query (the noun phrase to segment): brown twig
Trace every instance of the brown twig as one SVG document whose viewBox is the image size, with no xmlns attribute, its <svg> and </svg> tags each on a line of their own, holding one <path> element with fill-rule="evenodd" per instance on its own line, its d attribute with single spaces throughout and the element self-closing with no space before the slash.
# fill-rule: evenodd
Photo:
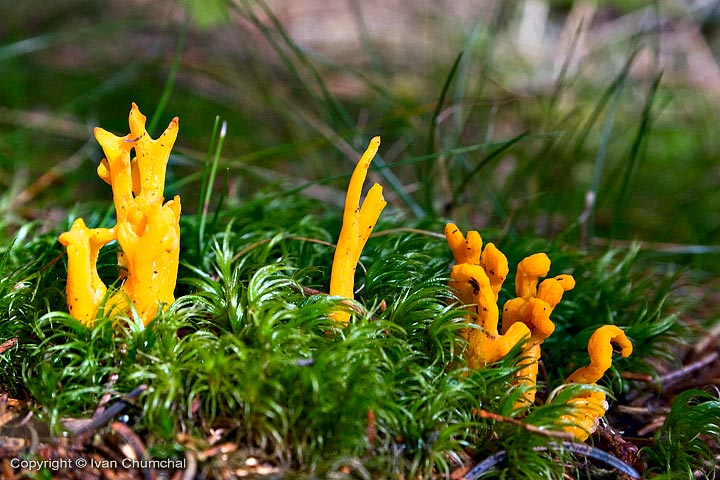
<svg viewBox="0 0 720 480">
<path fill-rule="evenodd" d="M 668 373 L 660 377 L 661 383 L 666 389 L 668 385 L 678 381 L 691 374 L 717 361 L 720 357 L 720 353 L 716 352 L 712 352 L 707 355 L 677 370 Z"/>
<path fill-rule="evenodd" d="M 368 443 L 370 447 L 370 451 L 373 452 L 375 451 L 376 434 L 375 415 L 373 410 L 369 409 L 367 413 L 367 433 Z"/>
<path fill-rule="evenodd" d="M 18 338 L 12 338 L 0 344 L 0 354 L 4 353 L 4 352 L 18 344 Z"/>
<path fill-rule="evenodd" d="M 624 379 L 637 381 L 645 383 L 654 384 L 655 380 L 651 375 L 633 372 L 621 372 L 621 377 Z"/>
<path fill-rule="evenodd" d="M 547 437 L 560 439 L 569 441 L 574 439 L 574 436 L 569 432 L 543 429 L 534 425 L 526 423 L 510 417 L 507 417 L 493 413 L 483 409 L 481 409 L 476 412 L 482 418 L 489 419 L 505 423 L 509 423 L 513 425 L 519 426 L 530 432 Z"/>
</svg>

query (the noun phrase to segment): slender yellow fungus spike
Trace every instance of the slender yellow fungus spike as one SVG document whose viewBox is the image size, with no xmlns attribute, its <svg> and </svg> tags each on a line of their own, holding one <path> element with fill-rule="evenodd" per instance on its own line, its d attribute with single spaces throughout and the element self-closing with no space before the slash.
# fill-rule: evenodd
<svg viewBox="0 0 720 480">
<path fill-rule="evenodd" d="M 495 296 L 495 301 L 497 302 L 500 290 L 509 272 L 509 268 L 507 258 L 493 243 L 488 243 L 482 253 L 480 263 L 487 274 L 490 282 L 491 287 Z"/>
<path fill-rule="evenodd" d="M 540 277 L 545 277 L 549 272 L 551 261 L 545 253 L 538 253 L 527 257 L 518 264 L 516 278 L 516 296 L 522 298 L 536 296 L 536 287 Z"/>
<path fill-rule="evenodd" d="M 73 224 L 71 230 L 60 235 L 59 240 L 61 244 L 67 247 L 69 273 L 66 288 L 69 312 L 75 318 L 87 326 L 93 325 L 97 309 L 107 290 L 105 285 L 98 275 L 96 266 L 98 254 L 101 247 L 115 239 L 115 232 L 111 229 L 91 229 L 86 226 L 82 218 L 77 218 Z"/>
<path fill-rule="evenodd" d="M 465 238 L 455 224 L 448 224 L 445 229 L 445 233 L 456 262 L 451 271 L 450 285 L 455 289 L 459 300 L 470 313 L 468 319 L 476 328 L 466 328 L 461 332 L 469 343 L 465 354 L 470 368 L 478 368 L 498 361 L 508 354 L 514 346 L 530 337 L 530 331 L 524 323 L 516 323 L 501 336 L 498 332 L 499 313 L 497 303 L 498 293 L 508 272 L 506 257 L 490 242 L 481 253 L 482 241 L 480 235 L 472 230 Z"/>
<path fill-rule="evenodd" d="M 621 356 L 626 357 L 632 353 L 633 347 L 623 331 L 614 325 L 606 325 L 597 329 L 590 338 L 588 345 L 588 352 L 590 356 L 590 364 L 575 371 L 565 380 L 565 384 L 573 383 L 596 384 L 610 367 L 612 363 L 612 354 L 617 349 Z M 573 413 L 561 416 L 562 422 L 570 424 L 563 427 L 565 431 L 571 432 L 577 441 L 585 441 L 596 429 L 600 419 L 605 413 L 609 407 L 604 392 L 587 392 L 571 399 L 566 403 L 576 408 Z"/>
<path fill-rule="evenodd" d="M 575 371 L 567 378 L 565 383 L 576 383 L 591 384 L 599 381 L 612 364 L 612 354 L 617 349 L 622 357 L 628 357 L 632 352 L 633 348 L 631 343 L 627 338 L 624 332 L 616 326 L 612 325 L 606 325 L 597 329 L 590 338 L 588 345 L 588 351 L 590 358 L 590 364 Z"/>
<path fill-rule="evenodd" d="M 145 118 L 133 102 L 129 117 L 130 133 L 122 138 L 97 127 L 94 133 L 106 156 L 97 168 L 99 177 L 111 185 L 118 224 L 106 234 L 102 229 L 88 230 L 82 221 L 60 237 L 60 241 L 68 247 L 68 304 L 73 316 L 86 323 L 93 319 L 106 289 L 97 275 L 95 261 L 99 247 L 116 238 L 120 246 L 118 257 L 121 278 L 126 279 L 119 291 L 115 292 L 109 302 L 113 313 L 129 313 L 131 305 L 146 325 L 156 316 L 159 307 L 164 307 L 173 302 L 179 255 L 179 220 L 181 207 L 179 196 L 163 205 L 165 173 L 169 156 L 178 133 L 178 118 L 174 118 L 159 139 L 152 141 L 145 129 Z M 130 153 L 134 149 L 136 158 L 131 160 Z M 86 230 L 95 233 L 90 237 Z"/>
<path fill-rule="evenodd" d="M 362 188 L 370 164 L 377 152 L 380 144 L 380 137 L 375 136 L 372 140 L 357 165 L 351 177 L 346 196 L 342 225 L 333 261 L 330 284 L 330 295 L 343 297 L 350 299 L 354 298 L 354 275 L 363 249 L 382 211 L 387 204 L 382 194 L 382 187 L 378 184 L 374 184 L 368 192 L 361 207 L 360 202 Z M 331 317 L 343 326 L 349 323 L 350 316 L 348 312 L 339 311 L 331 313 Z"/>
<path fill-rule="evenodd" d="M 455 224 L 450 223 L 445 226 L 445 235 L 453 255 L 456 264 L 464 264 L 479 265 L 482 246 L 482 239 L 480 235 L 477 231 L 470 231 L 466 238 Z"/>
<path fill-rule="evenodd" d="M 98 175 L 107 183 L 111 185 L 113 193 L 113 199 L 116 211 L 117 222 L 122 222 L 126 220 L 129 213 L 129 203 L 132 199 L 132 178 L 130 168 L 130 151 L 133 145 L 97 126 L 94 130 L 95 138 L 101 146 L 106 156 L 100 164 L 97 170 Z"/>
</svg>

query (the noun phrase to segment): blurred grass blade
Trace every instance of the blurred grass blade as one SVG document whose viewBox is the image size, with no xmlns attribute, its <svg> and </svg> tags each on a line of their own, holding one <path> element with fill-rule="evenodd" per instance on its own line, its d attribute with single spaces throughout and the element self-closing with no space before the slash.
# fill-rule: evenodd
<svg viewBox="0 0 720 480">
<path fill-rule="evenodd" d="M 252 2 L 244 1 L 245 7 L 243 12 L 260 31 L 295 78 L 296 84 L 303 87 L 313 98 L 313 105 L 327 107 L 324 112 L 332 125 L 339 123 L 347 127 L 354 125 L 352 119 L 345 109 L 329 91 L 322 77 L 302 50 L 290 36 L 283 25 L 274 13 L 263 0 L 256 0 Z M 252 6 L 254 4 L 258 5 L 271 22 L 273 29 L 269 28 L 255 13 Z M 298 66 L 302 67 L 303 71 L 311 78 L 320 92 L 320 97 L 307 82 L 306 75 L 302 74 Z M 282 40 L 282 44 L 277 41 L 276 34 Z M 288 51 L 292 53 L 294 57 L 288 56 Z"/>
<path fill-rule="evenodd" d="M 218 133 L 216 133 L 219 122 L 219 117 L 216 117 L 215 123 L 213 129 L 213 141 L 208 152 L 208 161 L 206 161 L 203 172 L 203 180 L 201 184 L 200 207 L 198 211 L 197 241 L 199 260 L 204 259 L 207 248 L 205 241 L 205 231 L 210 201 L 213 192 L 213 188 L 227 129 L 227 123 L 223 121 Z"/>
<path fill-rule="evenodd" d="M 435 149 L 435 143 L 437 120 L 443 108 L 448 91 L 453 79 L 454 79 L 463 56 L 463 51 L 460 51 L 456 57 L 445 80 L 431 118 L 430 128 L 429 128 L 426 152 L 428 154 L 432 153 Z"/>
<path fill-rule="evenodd" d="M 662 78 L 662 71 L 655 78 L 651 86 L 641 113 L 640 122 L 629 153 L 626 170 L 620 176 L 622 183 L 620 190 L 615 201 L 615 205 L 613 219 L 613 225 L 611 238 L 614 238 L 622 222 L 625 206 L 632 181 L 636 175 L 640 162 L 641 148 L 650 132 L 652 127 L 652 109 Z"/>
<path fill-rule="evenodd" d="M 627 81 L 630 69 L 639 50 L 634 50 L 625 63 L 623 68 L 606 91 L 587 122 L 584 129 L 581 133 L 581 138 L 576 145 L 576 149 L 580 148 L 595 121 L 607 105 L 608 109 L 604 122 L 596 155 L 591 182 L 585 197 L 585 209 L 578 220 L 581 234 L 581 241 L 585 244 L 594 237 L 595 221 L 595 213 L 598 202 L 600 183 L 605 167 L 605 162 L 607 151 L 618 109 L 622 92 Z"/>
<path fill-rule="evenodd" d="M 463 51 L 460 51 L 456 57 L 445 80 L 431 118 L 427 141 L 426 154 L 431 154 L 435 149 L 435 141 L 437 133 L 437 121 L 439 116 L 442 111 L 449 88 L 458 71 L 458 68 L 463 57 Z M 433 171 L 433 165 L 428 165 L 424 168 L 420 169 L 419 179 L 424 179 L 423 184 L 425 210 L 433 213 L 433 202 L 434 182 L 429 180 L 434 178 Z"/>
<path fill-rule="evenodd" d="M 564 59 L 553 89 L 549 102 L 548 110 L 551 112 L 555 110 L 555 107 L 565 89 L 569 68 L 571 63 L 575 57 L 580 37 L 585 26 L 585 19 L 582 18 L 574 32 L 570 47 Z"/>
<path fill-rule="evenodd" d="M 48 34 L 43 35 L 39 35 L 31 38 L 27 38 L 16 42 L 0 46 L 0 62 L 19 56 L 38 51 L 51 47 L 57 40 L 56 35 Z"/>
<path fill-rule="evenodd" d="M 160 120 L 166 108 L 173 90 L 179 70 L 188 30 L 189 21 L 187 19 L 180 32 L 177 42 L 173 61 L 158 104 L 149 124 L 147 131 L 152 135 L 155 131 Z"/>
<path fill-rule="evenodd" d="M 453 204 L 457 203 L 459 197 L 464 191 L 468 184 L 479 171 L 493 160 L 519 142 L 525 140 L 528 136 L 528 132 L 524 132 L 519 135 L 507 141 L 502 143 L 496 148 L 490 152 L 479 162 L 474 167 L 470 172 L 466 173 L 464 177 L 459 184 L 453 191 L 452 200 Z"/>
</svg>

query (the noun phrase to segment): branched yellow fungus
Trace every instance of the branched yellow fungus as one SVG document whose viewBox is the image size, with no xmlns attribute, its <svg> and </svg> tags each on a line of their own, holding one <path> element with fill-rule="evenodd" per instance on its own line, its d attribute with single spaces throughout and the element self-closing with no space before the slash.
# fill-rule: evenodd
<svg viewBox="0 0 720 480">
<path fill-rule="evenodd" d="M 69 248 L 67 294 L 70 313 L 85 324 L 91 325 L 107 289 L 97 274 L 95 263 L 99 248 L 113 240 L 117 240 L 119 245 L 118 261 L 124 283 L 110 298 L 111 313 L 128 313 L 132 307 L 145 324 L 153 319 L 161 306 L 165 307 L 173 301 L 177 274 L 180 241 L 179 220 L 181 207 L 179 196 L 163 204 L 165 173 L 170 153 L 178 132 L 178 118 L 174 118 L 163 134 L 156 141 L 150 138 L 145 128 L 146 118 L 133 102 L 129 118 L 130 133 L 121 138 L 98 127 L 94 133 L 106 156 L 97 168 L 98 175 L 112 187 L 117 223 L 113 229 L 87 229 L 80 218 L 70 231 L 60 235 L 60 241 Z M 131 149 L 135 152 L 136 158 L 130 159 Z"/>
<path fill-rule="evenodd" d="M 465 237 L 457 226 L 451 223 L 445 227 L 445 235 L 456 263 L 452 269 L 450 285 L 454 287 L 459 300 L 471 314 L 469 319 L 477 328 L 465 328 L 462 333 L 468 341 L 466 356 L 469 366 L 473 368 L 500 360 L 518 343 L 525 340 L 523 367 L 518 373 L 519 383 L 529 387 L 519 405 L 533 404 L 535 396 L 535 388 L 542 342 L 553 333 L 556 325 L 549 319 L 554 308 L 561 299 L 564 292 L 574 288 L 575 282 L 571 275 L 562 275 L 544 280 L 538 288 L 538 281 L 549 273 L 551 262 L 547 255 L 540 253 L 529 256 L 518 264 L 516 278 L 516 297 L 506 302 L 503 309 L 502 332 L 498 332 L 499 313 L 497 303 L 500 290 L 509 272 L 507 258 L 491 242 L 483 249 L 482 239 L 478 232 L 470 231 Z"/>
<path fill-rule="evenodd" d="M 91 326 L 94 320 L 97 308 L 106 294 L 107 288 L 98 275 L 96 265 L 100 248 L 115 239 L 115 231 L 111 229 L 91 229 L 86 226 L 82 218 L 77 218 L 73 224 L 71 230 L 60 235 L 59 240 L 61 244 L 67 247 L 68 261 L 68 270 L 74 274 L 68 276 L 66 291 L 69 311 L 72 316 L 84 324 Z"/>
<path fill-rule="evenodd" d="M 621 329 L 613 325 L 605 325 L 595 330 L 588 343 L 588 351 L 590 358 L 590 364 L 575 371 L 565 380 L 565 384 L 575 383 L 588 384 L 596 384 L 612 364 L 612 355 L 615 351 L 623 357 L 627 357 L 631 354 L 633 349 L 632 344 Z M 571 433 L 579 441 L 585 441 L 596 429 L 600 418 L 606 413 L 608 406 L 605 393 L 597 391 L 593 391 L 575 397 L 568 401 L 568 405 L 575 407 L 573 413 L 561 417 L 564 423 L 570 424 L 563 427 L 567 431 Z"/>
<path fill-rule="evenodd" d="M 380 137 L 375 136 L 372 140 L 355 168 L 350 180 L 346 196 L 342 225 L 332 265 L 329 294 L 350 299 L 354 298 L 354 276 L 363 249 L 386 203 L 382 193 L 382 186 L 376 183 L 370 188 L 362 205 L 360 203 L 362 189 L 370 164 L 377 152 L 380 144 Z M 345 311 L 337 311 L 330 314 L 333 319 L 343 326 L 349 324 L 350 314 Z"/>
<path fill-rule="evenodd" d="M 502 335 L 498 333 L 499 312 L 497 304 L 498 293 L 509 270 L 506 257 L 491 242 L 482 251 L 482 239 L 477 231 L 469 231 L 466 239 L 455 224 L 448 224 L 445 229 L 445 234 L 456 263 L 452 268 L 450 285 L 455 288 L 459 300 L 471 314 L 469 320 L 476 327 L 464 329 L 463 334 L 469 344 L 465 354 L 470 368 L 477 368 L 500 360 L 518 343 L 530 337 L 530 330 L 523 323 L 518 323 Z"/>
<path fill-rule="evenodd" d="M 527 407 L 535 402 L 538 365 L 541 355 L 541 344 L 556 330 L 550 316 L 565 293 L 575 287 L 575 279 L 570 275 L 564 274 L 542 280 L 550 272 L 551 261 L 545 253 L 539 253 L 527 257 L 518 264 L 515 284 L 517 297 L 507 301 L 503 307 L 502 332 L 498 332 L 499 313 L 497 303 L 499 292 L 508 273 L 507 258 L 491 242 L 483 249 L 482 239 L 478 232 L 471 231 L 465 237 L 456 225 L 448 224 L 445 229 L 445 235 L 456 262 L 451 271 L 450 285 L 455 289 L 458 299 L 469 313 L 468 318 L 475 328 L 466 328 L 461 332 L 469 343 L 465 353 L 470 368 L 477 368 L 501 360 L 519 342 L 525 341 L 521 371 L 517 375 L 517 383 L 526 387 L 523 396 L 516 404 L 517 408 Z M 622 330 L 614 326 L 603 326 L 591 336 L 588 346 L 591 361 L 589 365 L 579 369 L 569 376 L 565 383 L 595 384 L 611 365 L 613 352 L 617 350 L 624 358 L 632 353 L 632 345 Z M 581 442 L 597 427 L 598 420 L 606 413 L 608 406 L 605 394 L 599 391 L 589 391 L 571 399 L 567 404 L 574 407 L 574 413 L 560 417 L 565 429 Z"/>
</svg>

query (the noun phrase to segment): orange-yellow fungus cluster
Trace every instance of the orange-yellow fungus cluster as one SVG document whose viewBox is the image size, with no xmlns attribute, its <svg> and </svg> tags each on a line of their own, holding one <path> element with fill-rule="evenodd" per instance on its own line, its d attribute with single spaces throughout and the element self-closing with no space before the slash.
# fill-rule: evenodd
<svg viewBox="0 0 720 480">
<path fill-rule="evenodd" d="M 351 177 L 346 196 L 342 225 L 333 261 L 329 291 L 330 295 L 351 299 L 354 298 L 354 276 L 363 249 L 380 215 L 386 204 L 382 191 L 382 186 L 376 183 L 370 188 L 361 206 L 360 199 L 363 186 L 369 166 L 377 152 L 380 144 L 380 137 L 375 136 L 372 140 L 357 165 Z M 345 311 L 336 311 L 330 316 L 342 326 L 349 324 L 350 314 Z"/>
<path fill-rule="evenodd" d="M 482 250 L 482 239 L 477 231 L 470 231 L 466 238 L 455 224 L 448 224 L 445 229 L 445 234 L 456 263 L 451 270 L 451 284 L 455 289 L 459 299 L 470 312 L 470 321 L 476 327 L 464 329 L 463 334 L 468 342 L 466 357 L 471 368 L 476 368 L 501 360 L 518 342 L 531 337 L 530 329 L 524 324 L 519 322 L 504 331 L 502 335 L 498 332 L 499 312 L 497 302 L 500 289 L 509 271 L 507 259 L 491 242 Z"/>
<path fill-rule="evenodd" d="M 503 306 L 502 331 L 498 331 L 499 315 L 498 294 L 509 271 L 507 259 L 492 242 L 483 249 L 481 236 L 475 231 L 469 231 L 466 238 L 455 224 L 448 224 L 445 229 L 445 235 L 455 260 L 451 273 L 451 285 L 455 288 L 459 299 L 472 313 L 470 320 L 477 328 L 466 329 L 464 334 L 468 341 L 466 356 L 470 367 L 474 368 L 498 361 L 502 358 L 519 342 L 525 340 L 525 352 L 528 364 L 519 374 L 522 381 L 534 384 L 537 373 L 537 361 L 540 356 L 540 345 L 554 330 L 554 325 L 549 317 L 564 292 L 574 287 L 574 281 L 571 275 L 563 275 L 544 280 L 538 289 L 538 280 L 548 274 L 550 267 L 550 260 L 543 252 L 526 258 L 518 265 L 516 277 L 516 298 L 510 300 Z M 534 392 L 529 390 L 527 399 L 531 404 L 534 399 Z"/>
<path fill-rule="evenodd" d="M 498 331 L 499 313 L 497 304 L 498 294 L 509 271 L 507 259 L 491 242 L 482 250 L 482 239 L 478 232 L 470 231 L 465 238 L 456 225 L 448 224 L 444 231 L 455 261 L 451 274 L 450 284 L 455 290 L 459 300 L 469 312 L 468 320 L 473 326 L 462 331 L 468 343 L 465 354 L 470 368 L 478 368 L 502 359 L 517 344 L 524 341 L 522 367 L 517 376 L 518 384 L 526 386 L 523 397 L 517 406 L 529 406 L 535 402 L 536 384 L 542 343 L 555 331 L 555 325 L 549 317 L 565 292 L 574 289 L 575 281 L 571 275 L 564 274 L 539 281 L 549 274 L 551 262 L 546 253 L 538 253 L 527 257 L 518 264 L 515 280 L 516 297 L 507 301 L 503 307 L 502 330 Z M 590 365 L 574 372 L 564 383 L 595 384 L 611 365 L 613 348 L 618 347 L 622 356 L 629 356 L 633 347 L 621 329 L 608 325 L 598 329 L 589 340 Z M 607 410 L 606 396 L 601 392 L 592 391 L 573 398 L 567 403 L 575 408 L 575 413 L 561 417 L 567 431 L 580 441 L 584 441 Z"/>
<path fill-rule="evenodd" d="M 122 286 L 107 299 L 106 313 L 129 313 L 133 309 L 146 325 L 155 317 L 160 307 L 165 307 L 174 301 L 174 289 L 176 284 L 180 243 L 179 220 L 181 207 L 179 195 L 165 204 L 163 195 L 167 162 L 178 133 L 178 118 L 174 118 L 158 140 L 151 139 L 145 128 L 146 118 L 133 103 L 129 118 L 130 133 L 121 138 L 100 128 L 95 128 L 95 136 L 106 156 L 97 169 L 98 175 L 112 187 L 117 224 L 111 229 L 88 229 L 82 219 L 77 219 L 69 232 L 61 234 L 58 240 L 67 247 L 68 259 L 67 300 L 71 315 L 88 326 L 92 325 L 108 289 L 97 274 L 96 263 L 100 248 L 116 239 L 119 245 L 118 261 L 123 281 Z M 135 158 L 131 158 L 131 150 L 135 151 Z"/>
</svg>

